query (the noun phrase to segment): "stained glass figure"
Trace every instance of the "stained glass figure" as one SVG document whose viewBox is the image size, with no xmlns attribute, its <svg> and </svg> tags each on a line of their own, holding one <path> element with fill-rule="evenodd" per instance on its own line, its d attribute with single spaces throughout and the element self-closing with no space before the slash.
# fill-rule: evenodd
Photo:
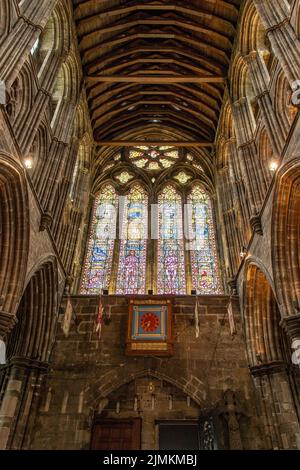
<svg viewBox="0 0 300 470">
<path fill-rule="evenodd" d="M 114 189 L 111 185 L 106 185 L 96 197 L 94 205 L 90 235 L 87 252 L 83 278 L 82 281 L 81 293 L 86 294 L 99 294 L 103 288 L 108 288 L 110 281 L 114 246 L 115 242 L 118 201 L 117 195 Z"/>
<path fill-rule="evenodd" d="M 126 199 L 123 213 L 121 218 L 122 222 L 121 235 L 119 263 L 117 282 L 117 294 L 145 294 L 146 263 L 147 245 L 148 223 L 148 198 L 144 189 L 139 185 L 134 185 L 131 189 Z"/>
<path fill-rule="evenodd" d="M 167 185 L 159 196 L 158 201 L 159 212 L 158 229 L 159 236 L 158 245 L 157 264 L 158 268 L 157 285 L 157 292 L 160 294 L 186 294 L 184 251 L 182 212 L 182 204 L 181 197 L 171 185 Z"/>
<path fill-rule="evenodd" d="M 156 147 L 140 146 L 132 149 L 129 154 L 130 159 L 134 165 L 140 168 L 144 168 L 146 170 L 154 172 L 168 168 L 175 164 L 178 159 L 178 150 L 172 147 L 164 146 Z"/>
<path fill-rule="evenodd" d="M 195 288 L 198 294 L 217 294 L 221 292 L 215 233 L 211 201 L 207 193 L 198 185 L 195 185 L 188 197 L 188 206 L 187 219 L 189 223 L 189 237 L 190 241 L 188 245 L 190 250 L 191 260 L 192 282 L 194 290 Z"/>
</svg>

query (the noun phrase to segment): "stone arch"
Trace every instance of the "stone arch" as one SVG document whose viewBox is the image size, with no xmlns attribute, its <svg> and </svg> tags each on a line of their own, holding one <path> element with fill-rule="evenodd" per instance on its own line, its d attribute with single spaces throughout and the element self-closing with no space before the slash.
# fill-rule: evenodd
<svg viewBox="0 0 300 470">
<path fill-rule="evenodd" d="M 265 128 L 263 128 L 259 137 L 258 146 L 258 151 L 259 159 L 261 162 L 261 181 L 263 184 L 266 193 L 272 179 L 272 173 L 270 170 L 270 165 L 272 162 L 274 155 L 268 135 L 268 134 Z"/>
<path fill-rule="evenodd" d="M 67 104 L 70 112 L 74 113 L 77 100 L 78 100 L 79 90 L 79 76 L 80 76 L 77 63 L 73 52 L 70 52 L 65 62 L 61 66 L 58 72 L 51 99 L 50 115 L 51 125 L 52 129 L 56 130 L 62 122 L 69 124 L 69 116 L 66 116 L 65 107 Z M 68 130 L 64 131 L 65 135 Z M 68 129 L 68 126 L 65 127 Z"/>
<path fill-rule="evenodd" d="M 292 104 L 292 90 L 285 73 L 278 65 L 278 72 L 274 88 L 274 93 L 273 100 L 276 114 L 280 117 L 285 137 L 287 136 L 290 129 L 292 123 L 297 113 L 298 108 Z"/>
<path fill-rule="evenodd" d="M 30 277 L 22 296 L 17 313 L 17 324 L 8 339 L 7 352 L 8 360 L 19 357 L 41 362 L 48 362 L 50 356 L 55 334 L 56 316 L 58 304 L 57 293 L 58 289 L 57 284 L 57 272 L 56 261 L 53 257 L 49 257 L 36 269 Z"/>
<path fill-rule="evenodd" d="M 1 256 L 0 277 L 0 288 L 1 310 L 12 320 L 13 320 L 23 288 L 25 278 L 27 262 L 29 242 L 29 226 L 28 197 L 24 171 L 8 154 L 0 153 L 0 160 L 0 252 Z M 0 334 L 5 336 L 5 329 L 0 323 Z"/>
<path fill-rule="evenodd" d="M 30 70 L 28 64 L 25 64 L 17 77 L 12 84 L 10 88 L 8 93 L 8 97 L 6 106 L 6 110 L 10 121 L 15 130 L 17 136 L 20 134 L 22 129 L 22 125 L 32 105 L 33 97 L 32 81 L 30 75 Z"/>
<path fill-rule="evenodd" d="M 266 47 L 265 36 L 265 30 L 263 25 L 261 21 L 256 8 L 254 2 L 247 0 L 243 13 L 240 29 L 244 32 L 240 36 L 239 48 L 242 54 L 248 54 L 254 50 L 258 50 L 262 51 Z"/>
<path fill-rule="evenodd" d="M 138 378 L 145 377 L 150 377 L 167 382 L 176 387 L 188 395 L 200 406 L 204 409 L 210 409 L 216 404 L 207 402 L 207 394 L 206 385 L 198 380 L 186 382 L 183 378 L 179 377 L 173 378 L 164 372 L 154 368 L 144 369 L 146 368 L 137 369 L 131 365 L 131 369 L 122 367 L 112 370 L 96 381 L 84 391 L 87 405 L 91 408 L 96 409 L 103 398 L 106 398 L 117 389 L 125 385 Z M 202 384 L 202 388 L 198 387 Z"/>
<path fill-rule="evenodd" d="M 257 122 L 258 106 L 254 91 L 250 77 L 248 66 L 243 56 L 237 54 L 234 60 L 232 68 L 234 71 L 231 82 L 231 95 L 234 104 L 240 100 L 247 100 L 250 116 L 253 123 L 252 126 L 254 132 Z"/>
<path fill-rule="evenodd" d="M 267 271 L 259 263 L 259 265 L 248 259 L 244 273 L 243 296 L 243 309 L 245 333 L 247 350 L 249 363 L 251 367 L 257 366 L 261 364 L 268 364 L 274 362 L 281 362 L 283 359 L 282 347 L 280 333 L 280 314 L 273 288 L 268 278 Z"/>
<path fill-rule="evenodd" d="M 300 195 L 300 160 L 298 156 L 280 170 L 274 195 L 273 206 L 273 218 L 272 222 L 273 230 L 272 242 L 273 258 L 273 267 L 277 294 L 284 316 L 291 316 L 296 313 L 300 307 L 300 245 L 299 241 L 300 219 L 299 213 Z"/>
<path fill-rule="evenodd" d="M 295 0 L 293 4 L 293 9 L 291 21 L 293 25 L 297 36 L 300 37 L 300 2 L 299 0 Z"/>
<path fill-rule="evenodd" d="M 46 125 L 43 121 L 39 127 L 37 131 L 29 152 L 33 162 L 33 166 L 32 170 L 28 170 L 30 173 L 38 195 L 40 195 L 43 186 L 44 180 L 43 176 L 47 166 L 47 159 L 49 152 L 51 143 L 50 140 L 50 136 Z"/>
</svg>

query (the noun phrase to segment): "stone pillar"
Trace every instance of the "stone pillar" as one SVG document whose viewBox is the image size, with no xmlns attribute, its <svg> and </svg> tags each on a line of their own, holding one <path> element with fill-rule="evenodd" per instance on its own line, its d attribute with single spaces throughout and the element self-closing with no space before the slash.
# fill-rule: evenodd
<svg viewBox="0 0 300 470">
<path fill-rule="evenodd" d="M 53 208 L 53 203 L 55 195 L 56 183 L 59 176 L 60 171 L 66 150 L 67 146 L 64 142 L 60 142 L 54 139 L 51 145 L 48 158 L 48 166 L 46 164 L 43 172 L 44 176 L 48 175 L 48 177 L 44 179 L 41 174 L 40 182 L 45 184 L 45 180 L 47 184 L 41 189 L 41 200 L 43 207 L 47 209 L 50 213 Z"/>
<path fill-rule="evenodd" d="M 264 425 L 264 433 L 268 447 L 271 449 L 297 449 L 300 445 L 300 428 L 294 400 L 290 385 L 288 374 L 286 370 L 285 364 L 279 361 L 275 361 L 270 363 L 261 364 L 251 367 L 250 369 L 261 406 L 261 415 Z"/>
<path fill-rule="evenodd" d="M 275 113 L 269 91 L 269 75 L 266 66 L 258 52 L 254 51 L 244 58 L 248 66 L 251 80 L 253 87 L 264 121 L 267 132 L 273 151 L 276 156 L 280 156 L 285 142 L 285 137 L 281 122 Z"/>
<path fill-rule="evenodd" d="M 241 164 L 238 153 L 237 148 L 237 143 L 235 138 L 231 138 L 229 141 L 230 154 L 229 169 L 231 182 L 233 189 L 233 199 L 237 205 L 237 208 L 242 218 L 242 246 L 246 246 L 251 235 L 249 220 L 250 220 L 250 210 L 246 196 L 242 170 L 241 169 Z"/>
<path fill-rule="evenodd" d="M 38 6 L 33 2 L 28 2 L 27 8 L 22 12 L 22 16 L 20 16 L 9 33 L 0 46 L 0 79 L 5 82 L 7 88 L 8 90 L 18 75 L 20 70 L 26 61 L 31 49 L 47 22 L 55 5 L 57 0 L 40 0 Z"/>
<path fill-rule="evenodd" d="M 254 139 L 255 122 L 247 99 L 246 98 L 242 98 L 233 104 L 232 108 L 238 145 L 238 155 L 240 159 L 243 178 L 249 200 L 250 210 L 250 215 L 255 215 L 259 212 L 262 202 L 262 192 L 257 170 L 257 151 Z"/>
<path fill-rule="evenodd" d="M 53 54 L 52 59 L 50 59 L 47 67 L 48 73 L 44 77 L 40 89 L 36 95 L 32 106 L 25 120 L 21 123 L 16 122 L 17 137 L 23 154 L 26 155 L 29 151 L 31 147 L 37 131 L 43 118 L 50 101 L 58 70 L 61 62 L 61 58 L 57 54 Z"/>
<path fill-rule="evenodd" d="M 232 195 L 233 184 L 231 184 L 229 177 L 229 171 L 228 167 L 224 167 L 219 170 L 218 179 L 218 196 L 220 212 L 224 227 L 224 231 L 221 231 L 221 235 L 226 237 L 226 242 L 224 245 L 224 249 L 226 253 L 226 257 L 229 262 L 229 273 L 225 274 L 231 279 L 238 268 L 240 251 L 243 244 L 240 239 L 240 233 L 239 228 L 236 223 L 235 210 Z"/>
<path fill-rule="evenodd" d="M 4 381 L 6 385 L 6 389 L 3 396 L 0 409 L 0 449 L 5 450 L 7 447 L 14 418 L 16 414 L 20 398 L 22 393 L 23 378 L 19 376 L 19 371 L 16 367 L 6 371 L 7 377 Z"/>
<path fill-rule="evenodd" d="M 24 448 L 25 442 L 29 443 L 29 428 L 28 424 L 34 420 L 37 409 L 39 394 L 41 389 L 40 385 L 49 364 L 42 363 L 24 358 L 14 359 L 6 366 L 5 374 L 7 376 L 3 382 L 5 389 L 2 393 L 2 398 L 0 410 L 0 449 L 8 449 L 6 448 L 19 449 Z"/>
<path fill-rule="evenodd" d="M 284 70 L 290 84 L 300 79 L 300 42 L 290 22 L 289 12 L 287 2 L 282 0 L 254 0 L 254 3 L 261 19 L 266 29 L 266 33 L 272 46 L 274 52 L 280 63 L 283 70 Z"/>
</svg>

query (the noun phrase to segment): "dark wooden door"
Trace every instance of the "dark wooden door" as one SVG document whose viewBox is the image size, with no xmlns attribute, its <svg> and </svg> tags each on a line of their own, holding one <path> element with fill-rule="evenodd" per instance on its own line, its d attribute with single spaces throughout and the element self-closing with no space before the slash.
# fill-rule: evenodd
<svg viewBox="0 0 300 470">
<path fill-rule="evenodd" d="M 91 444 L 91 450 L 139 450 L 141 443 L 141 419 L 115 420 L 97 420 L 96 418 L 93 428 Z"/>
</svg>

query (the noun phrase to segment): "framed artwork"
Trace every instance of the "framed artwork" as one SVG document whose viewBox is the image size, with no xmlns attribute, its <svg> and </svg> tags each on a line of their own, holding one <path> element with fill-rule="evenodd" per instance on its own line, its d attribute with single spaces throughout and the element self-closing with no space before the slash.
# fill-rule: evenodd
<svg viewBox="0 0 300 470">
<path fill-rule="evenodd" d="M 171 300 L 135 300 L 131 299 L 129 305 L 128 328 L 128 334 L 126 348 L 127 355 L 142 355 L 169 356 L 173 354 L 172 318 L 172 305 Z"/>
</svg>

